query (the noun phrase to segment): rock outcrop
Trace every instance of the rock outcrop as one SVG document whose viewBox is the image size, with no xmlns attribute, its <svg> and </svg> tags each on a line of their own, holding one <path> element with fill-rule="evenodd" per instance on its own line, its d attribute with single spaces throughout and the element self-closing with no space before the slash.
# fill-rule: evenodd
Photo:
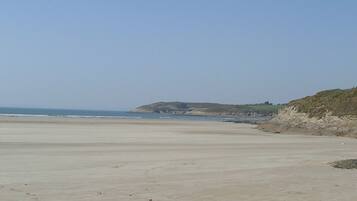
<svg viewBox="0 0 357 201">
<path fill-rule="evenodd" d="M 344 116 L 340 117 L 338 116 L 334 116 L 329 113 L 324 116 L 320 118 L 316 117 L 311 117 L 306 113 L 298 112 L 296 108 L 292 107 L 286 107 L 280 111 L 278 115 L 271 120 L 258 126 L 263 130 L 269 131 L 277 133 L 289 131 L 302 131 L 306 133 L 314 134 L 319 135 L 335 135 L 342 136 L 357 137 L 357 119 L 353 117 Z"/>
</svg>

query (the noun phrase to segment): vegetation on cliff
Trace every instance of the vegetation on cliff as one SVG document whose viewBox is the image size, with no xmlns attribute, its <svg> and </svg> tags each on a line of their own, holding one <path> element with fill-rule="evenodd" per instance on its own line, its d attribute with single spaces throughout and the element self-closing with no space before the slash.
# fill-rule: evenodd
<svg viewBox="0 0 357 201">
<path fill-rule="evenodd" d="M 328 113 L 334 116 L 350 116 L 357 117 L 357 88 L 353 88 L 351 89 L 346 89 L 344 90 L 340 89 L 328 90 L 319 92 L 315 95 L 292 101 L 287 105 L 295 107 L 298 112 L 306 113 L 311 117 L 315 117 L 320 118 L 324 117 Z"/>
</svg>

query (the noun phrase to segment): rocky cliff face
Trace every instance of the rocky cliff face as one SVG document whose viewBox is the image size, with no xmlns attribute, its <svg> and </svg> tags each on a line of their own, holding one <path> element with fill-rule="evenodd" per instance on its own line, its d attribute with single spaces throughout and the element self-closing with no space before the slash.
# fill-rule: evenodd
<svg viewBox="0 0 357 201">
<path fill-rule="evenodd" d="M 270 121 L 260 125 L 259 127 L 263 130 L 280 133 L 286 131 L 302 131 L 307 132 L 312 134 L 323 135 L 335 135 L 342 136 L 357 137 L 357 118 L 352 116 L 335 116 L 331 113 L 327 113 L 322 117 L 311 117 L 311 115 L 306 113 L 300 112 L 293 106 L 289 106 L 279 111 L 278 115 Z"/>
<path fill-rule="evenodd" d="M 313 134 L 346 136 L 357 137 L 357 88 L 353 88 L 349 89 L 337 89 L 327 90 L 319 92 L 314 95 L 291 101 L 284 109 L 281 109 L 276 117 L 260 126 L 264 130 L 276 132 L 291 131 L 301 131 Z"/>
</svg>

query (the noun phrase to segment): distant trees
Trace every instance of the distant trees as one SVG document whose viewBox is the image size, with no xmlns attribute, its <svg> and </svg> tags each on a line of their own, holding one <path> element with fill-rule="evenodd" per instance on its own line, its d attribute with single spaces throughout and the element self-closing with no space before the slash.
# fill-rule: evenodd
<svg viewBox="0 0 357 201">
<path fill-rule="evenodd" d="M 264 104 L 267 105 L 273 105 L 273 103 L 268 102 L 270 101 L 265 101 Z"/>
</svg>

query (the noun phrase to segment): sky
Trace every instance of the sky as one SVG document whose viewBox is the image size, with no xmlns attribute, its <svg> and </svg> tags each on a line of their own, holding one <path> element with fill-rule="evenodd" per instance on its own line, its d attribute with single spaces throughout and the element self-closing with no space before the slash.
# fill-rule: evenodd
<svg viewBox="0 0 357 201">
<path fill-rule="evenodd" d="M 275 103 L 285 103 L 291 100 L 313 94 L 321 90 L 337 88 L 350 88 L 357 85 L 357 0 L 290 0 L 248 0 L 244 1 L 234 0 L 151 0 L 119 0 L 115 1 L 79 0 L 39 0 L 27 1 L 0 1 L 0 106 L 83 109 L 124 110 L 132 109 L 140 105 L 158 101 L 212 102 L 237 104 L 256 103 L 267 101 Z"/>
</svg>

